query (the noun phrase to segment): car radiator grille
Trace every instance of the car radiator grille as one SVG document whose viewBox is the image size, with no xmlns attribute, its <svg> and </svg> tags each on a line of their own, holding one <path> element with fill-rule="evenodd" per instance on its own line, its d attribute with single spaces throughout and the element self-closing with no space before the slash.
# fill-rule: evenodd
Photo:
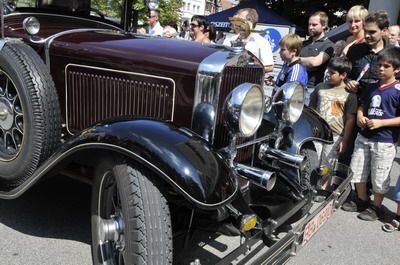
<svg viewBox="0 0 400 265">
<path fill-rule="evenodd" d="M 173 121 L 173 112 L 174 84 L 172 80 L 132 73 L 120 72 L 112 71 L 104 69 L 95 69 L 79 66 L 68 66 L 66 73 L 66 109 L 68 130 L 72 133 L 83 129 L 99 121 L 115 117 L 128 116 L 135 116 Z"/>
<path fill-rule="evenodd" d="M 218 149 L 219 148 L 227 146 L 229 142 L 229 138 L 228 131 L 223 124 L 222 110 L 224 102 L 229 93 L 238 85 L 246 82 L 258 84 L 262 84 L 264 77 L 264 72 L 262 68 L 258 66 L 238 67 L 229 66 L 224 69 L 222 76 L 222 80 L 220 88 L 218 105 L 220 110 L 217 116 L 217 123 L 215 137 L 214 142 Z M 253 150 L 253 146 L 249 146 L 238 150 L 238 152 L 235 160 L 241 162 L 250 160 L 252 156 Z M 236 144 L 241 144 L 253 139 L 255 137 L 246 138 L 242 137 L 237 139 Z"/>
</svg>

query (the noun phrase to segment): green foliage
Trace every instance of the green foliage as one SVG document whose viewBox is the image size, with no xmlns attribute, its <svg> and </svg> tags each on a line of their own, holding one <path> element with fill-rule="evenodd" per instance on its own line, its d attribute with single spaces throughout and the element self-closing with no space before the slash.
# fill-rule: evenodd
<svg viewBox="0 0 400 265">
<path fill-rule="evenodd" d="M 160 14 L 160 18 L 159 19 L 162 26 L 168 25 L 172 25 L 176 24 L 180 21 L 181 15 L 179 10 L 181 9 L 183 5 L 183 1 L 181 0 L 160 0 L 159 6 L 158 10 Z M 145 0 L 142 1 L 138 0 L 134 5 L 134 9 L 139 11 L 139 24 L 146 23 L 147 23 L 147 19 L 145 5 Z"/>
<path fill-rule="evenodd" d="M 91 7 L 100 11 L 107 17 L 117 18 L 120 19 L 121 17 L 122 0 L 91 0 Z"/>
<path fill-rule="evenodd" d="M 183 1 L 181 0 L 160 0 L 159 10 L 160 14 L 160 21 L 161 25 L 170 25 L 177 24 L 181 17 L 181 14 L 179 10 L 181 9 L 183 5 Z"/>
</svg>

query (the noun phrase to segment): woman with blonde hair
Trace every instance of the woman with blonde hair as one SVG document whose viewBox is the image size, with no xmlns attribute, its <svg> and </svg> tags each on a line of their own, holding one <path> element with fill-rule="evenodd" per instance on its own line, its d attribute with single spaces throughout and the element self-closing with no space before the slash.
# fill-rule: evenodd
<svg viewBox="0 0 400 265">
<path fill-rule="evenodd" d="M 356 5 L 352 7 L 348 11 L 347 15 L 347 19 L 348 27 L 349 31 L 352 35 L 348 37 L 346 41 L 347 45 L 343 50 L 342 52 L 345 56 L 346 55 L 349 48 L 353 45 L 359 43 L 364 42 L 365 38 L 363 26 L 364 18 L 368 15 L 368 11 L 364 6 L 360 5 Z"/>
</svg>

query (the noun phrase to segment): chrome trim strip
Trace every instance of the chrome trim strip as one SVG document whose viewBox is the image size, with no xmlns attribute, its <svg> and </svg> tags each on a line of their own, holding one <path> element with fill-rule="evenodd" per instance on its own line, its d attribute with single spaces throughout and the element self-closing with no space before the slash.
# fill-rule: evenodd
<svg viewBox="0 0 400 265">
<path fill-rule="evenodd" d="M 325 140 L 320 138 L 314 137 L 309 137 L 302 140 L 302 141 L 297 144 L 297 148 L 296 153 L 299 154 L 300 154 L 300 151 L 301 147 L 305 142 L 314 141 L 314 140 L 320 142 L 328 144 L 332 144 L 332 141 Z"/>
<path fill-rule="evenodd" d="M 104 143 L 84 143 L 76 146 L 63 153 L 43 168 L 39 168 L 39 171 L 35 172 L 38 173 L 23 184 L 22 188 L 15 193 L 11 193 L 11 195 L 7 195 L 0 191 L 0 198 L 4 198 L 11 199 L 19 197 L 21 195 L 42 176 L 46 174 L 55 164 L 65 158 L 69 155 L 81 149 L 92 147 L 102 147 L 120 151 L 133 156 L 137 159 L 145 163 L 164 176 L 172 183 L 183 193 L 189 198 L 193 201 L 200 205 L 207 207 L 215 207 L 224 204 L 232 199 L 236 195 L 239 186 L 236 179 L 235 185 L 236 184 L 235 190 L 232 195 L 223 201 L 218 203 L 210 204 L 204 203 L 197 200 L 184 190 L 165 173 L 159 168 L 155 165 L 151 163 L 137 154 L 130 150 L 120 146 Z"/>
<path fill-rule="evenodd" d="M 50 46 L 54 39 L 61 36 L 73 33 L 91 31 L 108 31 L 112 32 L 117 31 L 123 32 L 123 30 L 113 25 L 112 25 L 106 23 L 79 17 L 63 15 L 54 14 L 40 13 L 10 13 L 12 14 L 5 15 L 5 17 L 12 16 L 24 15 L 33 16 L 37 15 L 48 16 L 64 17 L 82 20 L 94 22 L 114 28 L 114 29 L 91 28 L 85 28 L 73 29 L 60 32 L 50 36 L 44 39 L 36 40 L 30 40 L 34 43 L 44 43 L 45 55 L 45 63 L 50 71 L 50 56 L 49 52 Z M 3 22 L 2 25 L 4 24 Z"/>
<path fill-rule="evenodd" d="M 248 59 L 252 57 L 246 49 L 240 54 L 233 54 L 231 50 L 226 48 L 219 50 L 205 58 L 199 65 L 196 76 L 194 105 L 193 105 L 191 129 L 200 121 L 195 120 L 195 112 L 199 104 L 204 103 L 211 104 L 214 108 L 215 115 L 212 118 L 210 115 L 208 124 L 213 124 L 212 133 L 211 144 L 213 143 L 215 131 L 216 121 L 218 114 L 218 106 L 220 87 L 222 79 L 221 75 L 224 68 L 229 65 L 236 66 L 248 63 Z M 202 132 L 195 132 L 202 136 Z"/>
<path fill-rule="evenodd" d="M 48 16 L 63 17 L 74 18 L 74 19 L 87 21 L 94 22 L 111 27 L 115 28 L 116 30 L 123 31 L 123 29 L 111 24 L 108 24 L 104 22 L 99 21 L 81 17 L 77 16 L 66 15 L 56 14 L 43 13 L 37 12 L 39 13 L 31 12 L 26 12 L 28 13 L 20 12 L 15 12 L 17 13 L 12 13 L 5 15 L 5 17 L 23 15 L 29 15 L 27 16 L 33 15 L 31 16 L 38 15 Z"/>
<path fill-rule="evenodd" d="M 176 86 L 175 81 L 171 78 L 153 75 L 134 72 L 131 72 L 113 69 L 97 67 L 85 65 L 73 64 L 67 64 L 65 68 L 65 102 L 66 128 L 69 134 L 73 135 L 73 133 L 69 130 L 68 123 L 68 108 L 67 110 L 68 102 L 68 92 L 67 79 L 68 67 L 73 66 L 91 69 L 106 71 L 131 75 L 138 75 L 140 76 L 156 78 L 169 81 L 172 82 L 173 86 L 172 88 L 173 90 L 172 103 L 171 122 L 173 122 L 174 118 L 175 104 Z"/>
</svg>

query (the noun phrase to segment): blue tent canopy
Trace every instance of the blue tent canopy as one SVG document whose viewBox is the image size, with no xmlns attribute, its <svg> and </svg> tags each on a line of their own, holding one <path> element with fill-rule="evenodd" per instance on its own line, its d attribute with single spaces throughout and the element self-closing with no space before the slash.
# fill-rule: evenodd
<svg viewBox="0 0 400 265">
<path fill-rule="evenodd" d="M 264 1 L 252 0 L 254 1 L 244 1 L 240 2 L 237 6 L 231 8 L 208 16 L 207 20 L 215 26 L 217 30 L 228 31 L 231 29 L 229 18 L 233 16 L 239 9 L 248 8 L 252 8 L 256 9 L 259 16 L 259 22 L 269 24 L 283 25 L 296 26 L 292 22 L 278 15 L 271 10 L 267 8 Z"/>
</svg>

